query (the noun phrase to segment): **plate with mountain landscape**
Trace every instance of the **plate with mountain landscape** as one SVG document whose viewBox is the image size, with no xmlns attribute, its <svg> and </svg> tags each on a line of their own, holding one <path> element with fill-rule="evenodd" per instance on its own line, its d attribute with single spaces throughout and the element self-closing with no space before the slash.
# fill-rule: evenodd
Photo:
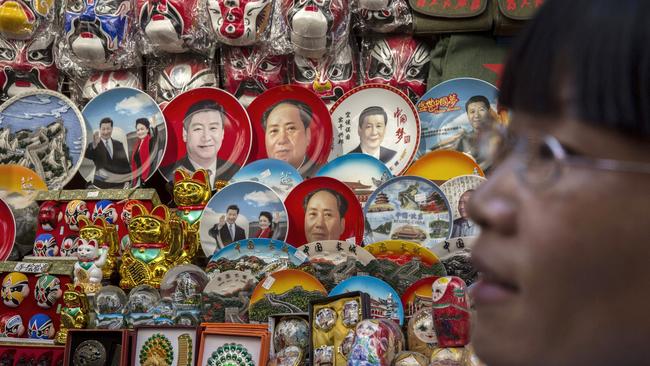
<svg viewBox="0 0 650 366">
<path fill-rule="evenodd" d="M 217 251 L 211 258 L 205 271 L 212 277 L 212 273 L 221 273 L 232 270 L 247 272 L 258 278 L 262 277 L 266 274 L 300 265 L 307 260 L 307 257 L 297 252 L 296 248 L 282 241 L 270 239 L 245 239 L 233 243 Z"/>
<path fill-rule="evenodd" d="M 303 271 L 292 269 L 287 269 L 270 274 L 263 280 L 259 282 L 252 295 L 250 300 L 249 311 L 249 318 L 251 322 L 267 323 L 269 316 L 273 314 L 296 313 L 304 313 L 308 311 L 308 306 L 310 301 L 326 297 L 327 293 L 323 285 L 313 276 Z"/>
<path fill-rule="evenodd" d="M 248 323 L 248 310 L 249 300 L 258 282 L 257 278 L 248 272 L 232 270 L 228 270 L 220 273 L 212 272 L 211 279 L 204 289 L 202 295 L 202 319 L 205 322 L 218 323 Z"/>
<path fill-rule="evenodd" d="M 85 151 L 86 143 L 86 132 L 83 116 L 72 101 L 60 93 L 47 90 L 39 90 L 20 94 L 10 99 L 0 106 L 0 164 L 19 164 L 32 170 L 44 180 L 50 190 L 62 189 L 72 178 L 79 168 Z"/>
</svg>

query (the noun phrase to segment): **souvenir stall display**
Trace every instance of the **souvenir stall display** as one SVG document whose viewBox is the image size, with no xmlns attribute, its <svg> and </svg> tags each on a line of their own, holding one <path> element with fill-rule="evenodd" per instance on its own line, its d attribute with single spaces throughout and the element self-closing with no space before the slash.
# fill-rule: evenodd
<svg viewBox="0 0 650 366">
<path fill-rule="evenodd" d="M 469 258 L 480 230 L 467 214 L 468 199 L 489 177 L 497 135 L 508 126 L 510 116 L 496 101 L 507 41 L 492 34 L 513 35 L 539 6 L 507 1 L 327 0 L 114 0 L 0 0 L 0 281 L 0 365 L 333 366 L 386 366 L 481 365 L 469 342 L 471 302 L 467 289 L 479 277 Z"/>
</svg>

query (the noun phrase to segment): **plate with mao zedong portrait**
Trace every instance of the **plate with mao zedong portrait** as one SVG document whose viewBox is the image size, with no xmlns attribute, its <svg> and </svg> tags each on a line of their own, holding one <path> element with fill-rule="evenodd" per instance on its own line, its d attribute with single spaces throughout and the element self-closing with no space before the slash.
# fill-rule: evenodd
<svg viewBox="0 0 650 366">
<path fill-rule="evenodd" d="M 418 115 L 413 104 L 407 96 L 399 90 L 390 86 L 381 84 L 367 84 L 355 88 L 343 95 L 334 105 L 331 109 L 334 133 L 333 147 L 330 156 L 330 160 L 348 153 L 364 153 L 375 157 L 387 166 L 394 175 L 400 175 L 406 170 L 413 159 L 418 149 L 420 136 L 420 124 Z"/>
<path fill-rule="evenodd" d="M 39 90 L 23 93 L 10 99 L 0 106 L 0 161 L 4 164 L 18 164 L 30 169 L 43 179 L 50 190 L 62 189 L 72 178 L 79 169 L 83 158 L 86 146 L 86 129 L 82 115 L 73 102 L 60 93 L 46 90 Z"/>
<path fill-rule="evenodd" d="M 448 201 L 441 189 L 434 183 L 424 178 L 412 176 L 394 177 L 382 185 L 372 194 L 364 208 L 365 220 L 365 230 L 364 243 L 370 243 L 389 240 L 404 240 L 419 243 L 436 253 L 435 247 L 450 237 L 452 225 L 452 216 Z"/>
<path fill-rule="evenodd" d="M 174 171 L 180 167 L 192 173 L 201 167 L 208 171 L 213 190 L 224 186 L 248 160 L 252 136 L 250 120 L 246 111 L 236 98 L 224 90 L 208 87 L 201 87 L 184 92 L 173 98 L 164 110 L 169 136 L 170 145 L 162 161 L 160 171 L 168 182 L 173 182 Z"/>
<path fill-rule="evenodd" d="M 118 87 L 106 91 L 93 98 L 82 110 L 86 125 L 87 144 L 83 161 L 80 170 L 82 177 L 92 186 L 103 189 L 112 188 L 118 189 L 138 187 L 150 178 L 159 166 L 167 145 L 167 131 L 163 115 L 157 103 L 146 93 L 137 89 L 125 87 Z"/>
<path fill-rule="evenodd" d="M 247 108 L 250 116 L 254 131 L 254 140 L 251 152 L 251 161 L 267 158 L 271 158 L 286 161 L 300 172 L 303 177 L 313 177 L 320 167 L 327 162 L 331 147 L 332 139 L 332 124 L 330 114 L 325 104 L 316 94 L 299 86 L 291 85 L 285 85 L 272 88 L 259 95 Z"/>
<path fill-rule="evenodd" d="M 352 244 L 361 245 L 364 231 L 363 220 L 363 212 L 354 192 L 344 183 L 329 177 L 316 177 L 305 180 L 294 188 L 285 199 L 290 225 L 292 229 L 287 237 L 286 242 L 296 247 L 313 242 L 329 240 L 343 240 Z"/>
<path fill-rule="evenodd" d="M 3 235 L 0 235 L 0 261 L 7 260 L 12 250 L 16 234 L 16 225 L 14 216 L 8 204 L 0 198 L 0 231 Z"/>
</svg>

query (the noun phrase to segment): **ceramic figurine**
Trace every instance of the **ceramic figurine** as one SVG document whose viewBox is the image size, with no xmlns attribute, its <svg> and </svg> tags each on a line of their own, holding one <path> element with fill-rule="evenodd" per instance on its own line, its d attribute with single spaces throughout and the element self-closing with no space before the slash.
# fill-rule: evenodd
<svg viewBox="0 0 650 366">
<path fill-rule="evenodd" d="M 36 283 L 34 290 L 34 295 L 38 306 L 42 308 L 48 309 L 52 307 L 58 300 L 62 296 L 61 282 L 57 277 L 47 274 L 40 276 Z"/>
<path fill-rule="evenodd" d="M 177 264 L 178 259 L 189 258 L 183 247 L 185 233 L 187 229 L 187 223 L 181 220 L 177 216 L 170 213 L 167 206 L 161 205 L 155 207 L 149 212 L 143 205 L 135 204 L 132 208 L 132 216 L 128 227 L 131 244 L 130 250 L 126 251 L 122 256 L 122 263 L 120 267 L 120 288 L 129 289 L 141 284 L 147 284 L 157 288 L 166 272 Z"/>
<path fill-rule="evenodd" d="M 55 330 L 54 325 L 51 318 L 46 314 L 38 313 L 31 317 L 28 323 L 28 334 L 29 338 L 36 339 L 52 339 L 55 334 Z"/>
<path fill-rule="evenodd" d="M 25 274 L 18 272 L 11 272 L 5 276 L 2 282 L 2 287 L 1 291 L 2 295 L 2 299 L 5 306 L 12 308 L 18 307 L 29 294 L 30 290 L 27 276 Z"/>
<path fill-rule="evenodd" d="M 238 1 L 222 0 L 207 0 L 208 10 L 210 17 L 210 23 L 218 41 L 224 44 L 232 46 L 251 46 L 263 40 L 267 29 L 271 24 L 272 7 L 273 3 L 271 0 L 242 0 Z"/>
<path fill-rule="evenodd" d="M 107 222 L 103 217 L 99 217 L 91 222 L 87 217 L 83 216 L 79 218 L 79 238 L 87 241 L 94 240 L 100 249 L 100 256 L 106 250 L 108 254 L 102 267 L 102 275 L 103 279 L 109 279 L 116 268 L 119 251 L 119 241 L 116 226 Z"/>
<path fill-rule="evenodd" d="M 39 235 L 38 235 L 34 243 L 33 254 L 38 257 L 52 257 L 57 255 L 59 250 L 55 239 L 53 235 L 48 233 L 44 233 Z"/>
<path fill-rule="evenodd" d="M 0 337 L 11 337 L 18 338 L 22 336 L 25 331 L 25 327 L 22 318 L 19 314 L 15 313 L 6 313 L 0 316 Z"/>
<path fill-rule="evenodd" d="M 360 321 L 356 328 L 356 335 L 352 349 L 348 357 L 348 366 L 390 366 L 393 359 L 403 346 L 403 336 L 399 328 L 392 320 L 382 319 L 373 319 Z"/>
<path fill-rule="evenodd" d="M 53 231 L 62 220 L 63 218 L 63 214 L 60 209 L 58 203 L 55 201 L 45 201 L 40 207 L 38 217 L 38 222 L 44 231 Z"/>
<path fill-rule="evenodd" d="M 467 286 L 463 280 L 455 276 L 439 277 L 432 285 L 433 313 L 435 330 L 437 335 L 438 343 L 438 347 L 462 347 L 469 343 L 470 322 L 469 303 L 467 292 Z"/>
<path fill-rule="evenodd" d="M 86 328 L 89 318 L 89 305 L 87 297 L 82 288 L 76 287 L 72 284 L 68 284 L 68 290 L 64 292 L 63 297 L 64 306 L 62 307 L 60 316 L 61 324 L 55 338 L 55 342 L 59 344 L 65 344 L 69 329 L 81 329 Z"/>
<path fill-rule="evenodd" d="M 177 206 L 177 214 L 183 221 L 187 222 L 187 232 L 183 254 L 177 263 L 189 263 L 198 250 L 201 242 L 199 231 L 200 224 L 199 220 L 207 203 L 210 199 L 212 194 L 207 171 L 200 169 L 195 172 L 191 175 L 183 169 L 177 169 L 174 175 L 174 184 L 173 193 L 174 201 Z"/>
<path fill-rule="evenodd" d="M 89 217 L 89 211 L 85 202 L 80 200 L 73 200 L 67 203 L 65 214 L 65 222 L 67 223 L 71 231 L 79 231 L 79 218 L 83 216 L 87 218 Z"/>
</svg>

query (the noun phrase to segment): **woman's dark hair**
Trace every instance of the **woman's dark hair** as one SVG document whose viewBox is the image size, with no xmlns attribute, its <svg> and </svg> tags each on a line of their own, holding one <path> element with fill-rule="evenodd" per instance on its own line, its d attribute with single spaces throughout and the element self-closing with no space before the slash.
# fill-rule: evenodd
<svg viewBox="0 0 650 366">
<path fill-rule="evenodd" d="M 265 216 L 272 225 L 273 221 L 271 213 L 267 211 L 261 211 L 259 215 L 260 217 Z"/>
<path fill-rule="evenodd" d="M 632 0 L 547 0 L 538 13 L 514 43 L 501 80 L 500 104 L 511 109 L 539 116 L 552 117 L 563 115 L 578 118 L 586 122 L 622 133 L 643 138 L 650 138 L 650 27 L 647 22 L 650 11 L 650 1 Z"/>
<path fill-rule="evenodd" d="M 146 118 L 138 118 L 136 121 L 136 127 L 139 124 L 141 124 L 145 126 L 148 130 L 150 127 L 150 123 L 148 119 Z"/>
</svg>

